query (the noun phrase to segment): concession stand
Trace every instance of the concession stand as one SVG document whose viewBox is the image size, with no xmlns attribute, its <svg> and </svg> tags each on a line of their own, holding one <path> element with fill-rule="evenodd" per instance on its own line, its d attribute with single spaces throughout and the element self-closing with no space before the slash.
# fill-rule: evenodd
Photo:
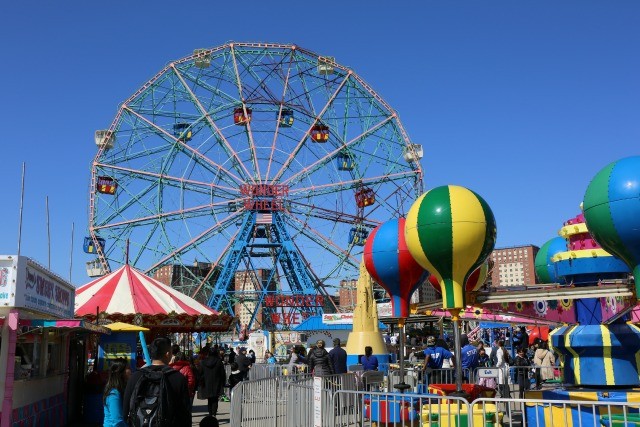
<svg viewBox="0 0 640 427">
<path fill-rule="evenodd" d="M 110 333 L 107 329 L 81 319 L 73 319 L 75 288 L 63 279 L 29 258 L 21 256 L 0 255 L 0 312 L 2 327 L 0 346 L 0 399 L 1 403 L 0 426 L 64 425 L 73 420 L 72 411 L 77 407 L 81 398 L 81 386 L 86 368 L 84 353 L 85 338 L 88 333 Z"/>
</svg>

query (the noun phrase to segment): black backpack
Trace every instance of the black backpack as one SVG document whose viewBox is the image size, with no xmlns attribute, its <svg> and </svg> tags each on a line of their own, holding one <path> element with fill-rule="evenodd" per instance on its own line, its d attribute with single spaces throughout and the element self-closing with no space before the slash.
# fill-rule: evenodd
<svg viewBox="0 0 640 427">
<path fill-rule="evenodd" d="M 146 368 L 141 369 L 142 374 L 135 385 L 130 400 L 130 407 L 129 418 L 130 426 L 135 427 L 167 427 L 175 424 L 174 414 L 171 408 L 172 396 L 170 396 L 171 390 L 168 384 L 167 379 L 168 375 L 178 372 L 168 366 L 164 366 L 161 370 Z"/>
</svg>

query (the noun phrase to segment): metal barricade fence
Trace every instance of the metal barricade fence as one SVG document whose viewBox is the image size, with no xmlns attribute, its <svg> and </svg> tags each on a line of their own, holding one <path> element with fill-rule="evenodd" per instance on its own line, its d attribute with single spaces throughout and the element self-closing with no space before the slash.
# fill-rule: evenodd
<svg viewBox="0 0 640 427">
<path fill-rule="evenodd" d="M 322 425 L 329 427 L 338 427 L 357 426 L 361 427 L 386 426 L 426 426 L 433 427 L 474 425 L 466 422 L 467 413 L 469 404 L 465 399 L 459 397 L 426 395 L 422 394 L 356 391 L 358 392 L 338 391 L 332 397 L 329 413 L 329 418 L 323 418 Z M 348 401 L 349 407 L 343 403 Z"/>
<path fill-rule="evenodd" d="M 231 392 L 230 424 L 234 426 L 245 427 L 285 426 L 286 411 L 290 404 L 287 400 L 288 395 L 287 390 L 288 384 L 302 381 L 310 376 L 306 374 L 296 374 L 286 376 L 265 378 L 251 381 L 240 382 Z"/>
<path fill-rule="evenodd" d="M 288 365 L 270 364 L 264 364 L 253 364 L 249 371 L 249 380 L 255 380 L 265 378 L 282 376 L 288 373 Z"/>
<path fill-rule="evenodd" d="M 287 427 L 306 427 L 314 425 L 314 378 L 310 377 L 288 385 L 288 396 Z M 320 412 L 323 420 L 330 420 L 334 415 L 331 404 L 333 395 L 341 390 L 350 390 L 355 391 L 358 387 L 358 377 L 353 373 L 347 373 L 317 377 L 322 381 L 321 387 Z M 352 411 L 356 410 L 356 406 L 347 398 L 339 399 L 339 405 L 340 411 Z"/>
<path fill-rule="evenodd" d="M 615 402 L 568 400 L 479 398 L 469 404 L 469 412 L 474 414 L 474 419 L 483 419 L 494 410 L 496 411 L 495 425 L 501 425 L 505 427 L 551 427 L 556 426 L 560 427 L 571 426 L 590 427 L 613 426 L 631 426 L 640 424 L 640 402 Z"/>
</svg>

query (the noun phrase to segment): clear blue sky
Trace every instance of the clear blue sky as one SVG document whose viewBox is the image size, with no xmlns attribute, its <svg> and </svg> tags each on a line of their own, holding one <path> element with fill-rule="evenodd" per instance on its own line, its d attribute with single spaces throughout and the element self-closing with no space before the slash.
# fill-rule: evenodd
<svg viewBox="0 0 640 427">
<path fill-rule="evenodd" d="M 575 215 L 590 179 L 606 164 L 623 157 L 640 154 L 640 1 L 497 1 L 351 2 L 330 0 L 321 2 L 194 1 L 113 2 L 5 2 L 0 8 L 2 155 L 2 194 L 0 254 L 16 254 L 21 163 L 27 164 L 22 253 L 47 265 L 45 196 L 49 195 L 52 241 L 52 269 L 68 279 L 71 223 L 75 222 L 76 233 L 72 282 L 78 285 L 88 281 L 83 264 L 91 258 L 82 252 L 81 244 L 87 228 L 90 164 L 96 151 L 93 130 L 109 127 L 120 104 L 170 61 L 189 55 L 194 48 L 213 47 L 230 40 L 294 43 L 316 52 L 336 57 L 337 61 L 354 69 L 397 111 L 413 142 L 424 144 L 425 187 L 452 184 L 467 186 L 482 195 L 491 206 L 498 222 L 498 246 L 541 244 L 555 236 L 563 221 Z"/>
</svg>

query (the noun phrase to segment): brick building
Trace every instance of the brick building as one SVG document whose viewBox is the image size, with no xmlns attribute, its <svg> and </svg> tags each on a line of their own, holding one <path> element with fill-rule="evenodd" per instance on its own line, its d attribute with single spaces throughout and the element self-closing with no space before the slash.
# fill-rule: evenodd
<svg viewBox="0 0 640 427">
<path fill-rule="evenodd" d="M 535 258 L 540 248 L 533 245 L 527 245 L 494 249 L 489 258 L 493 263 L 492 271 L 489 283 L 492 286 L 523 286 L 537 283 L 535 272 Z"/>
</svg>

